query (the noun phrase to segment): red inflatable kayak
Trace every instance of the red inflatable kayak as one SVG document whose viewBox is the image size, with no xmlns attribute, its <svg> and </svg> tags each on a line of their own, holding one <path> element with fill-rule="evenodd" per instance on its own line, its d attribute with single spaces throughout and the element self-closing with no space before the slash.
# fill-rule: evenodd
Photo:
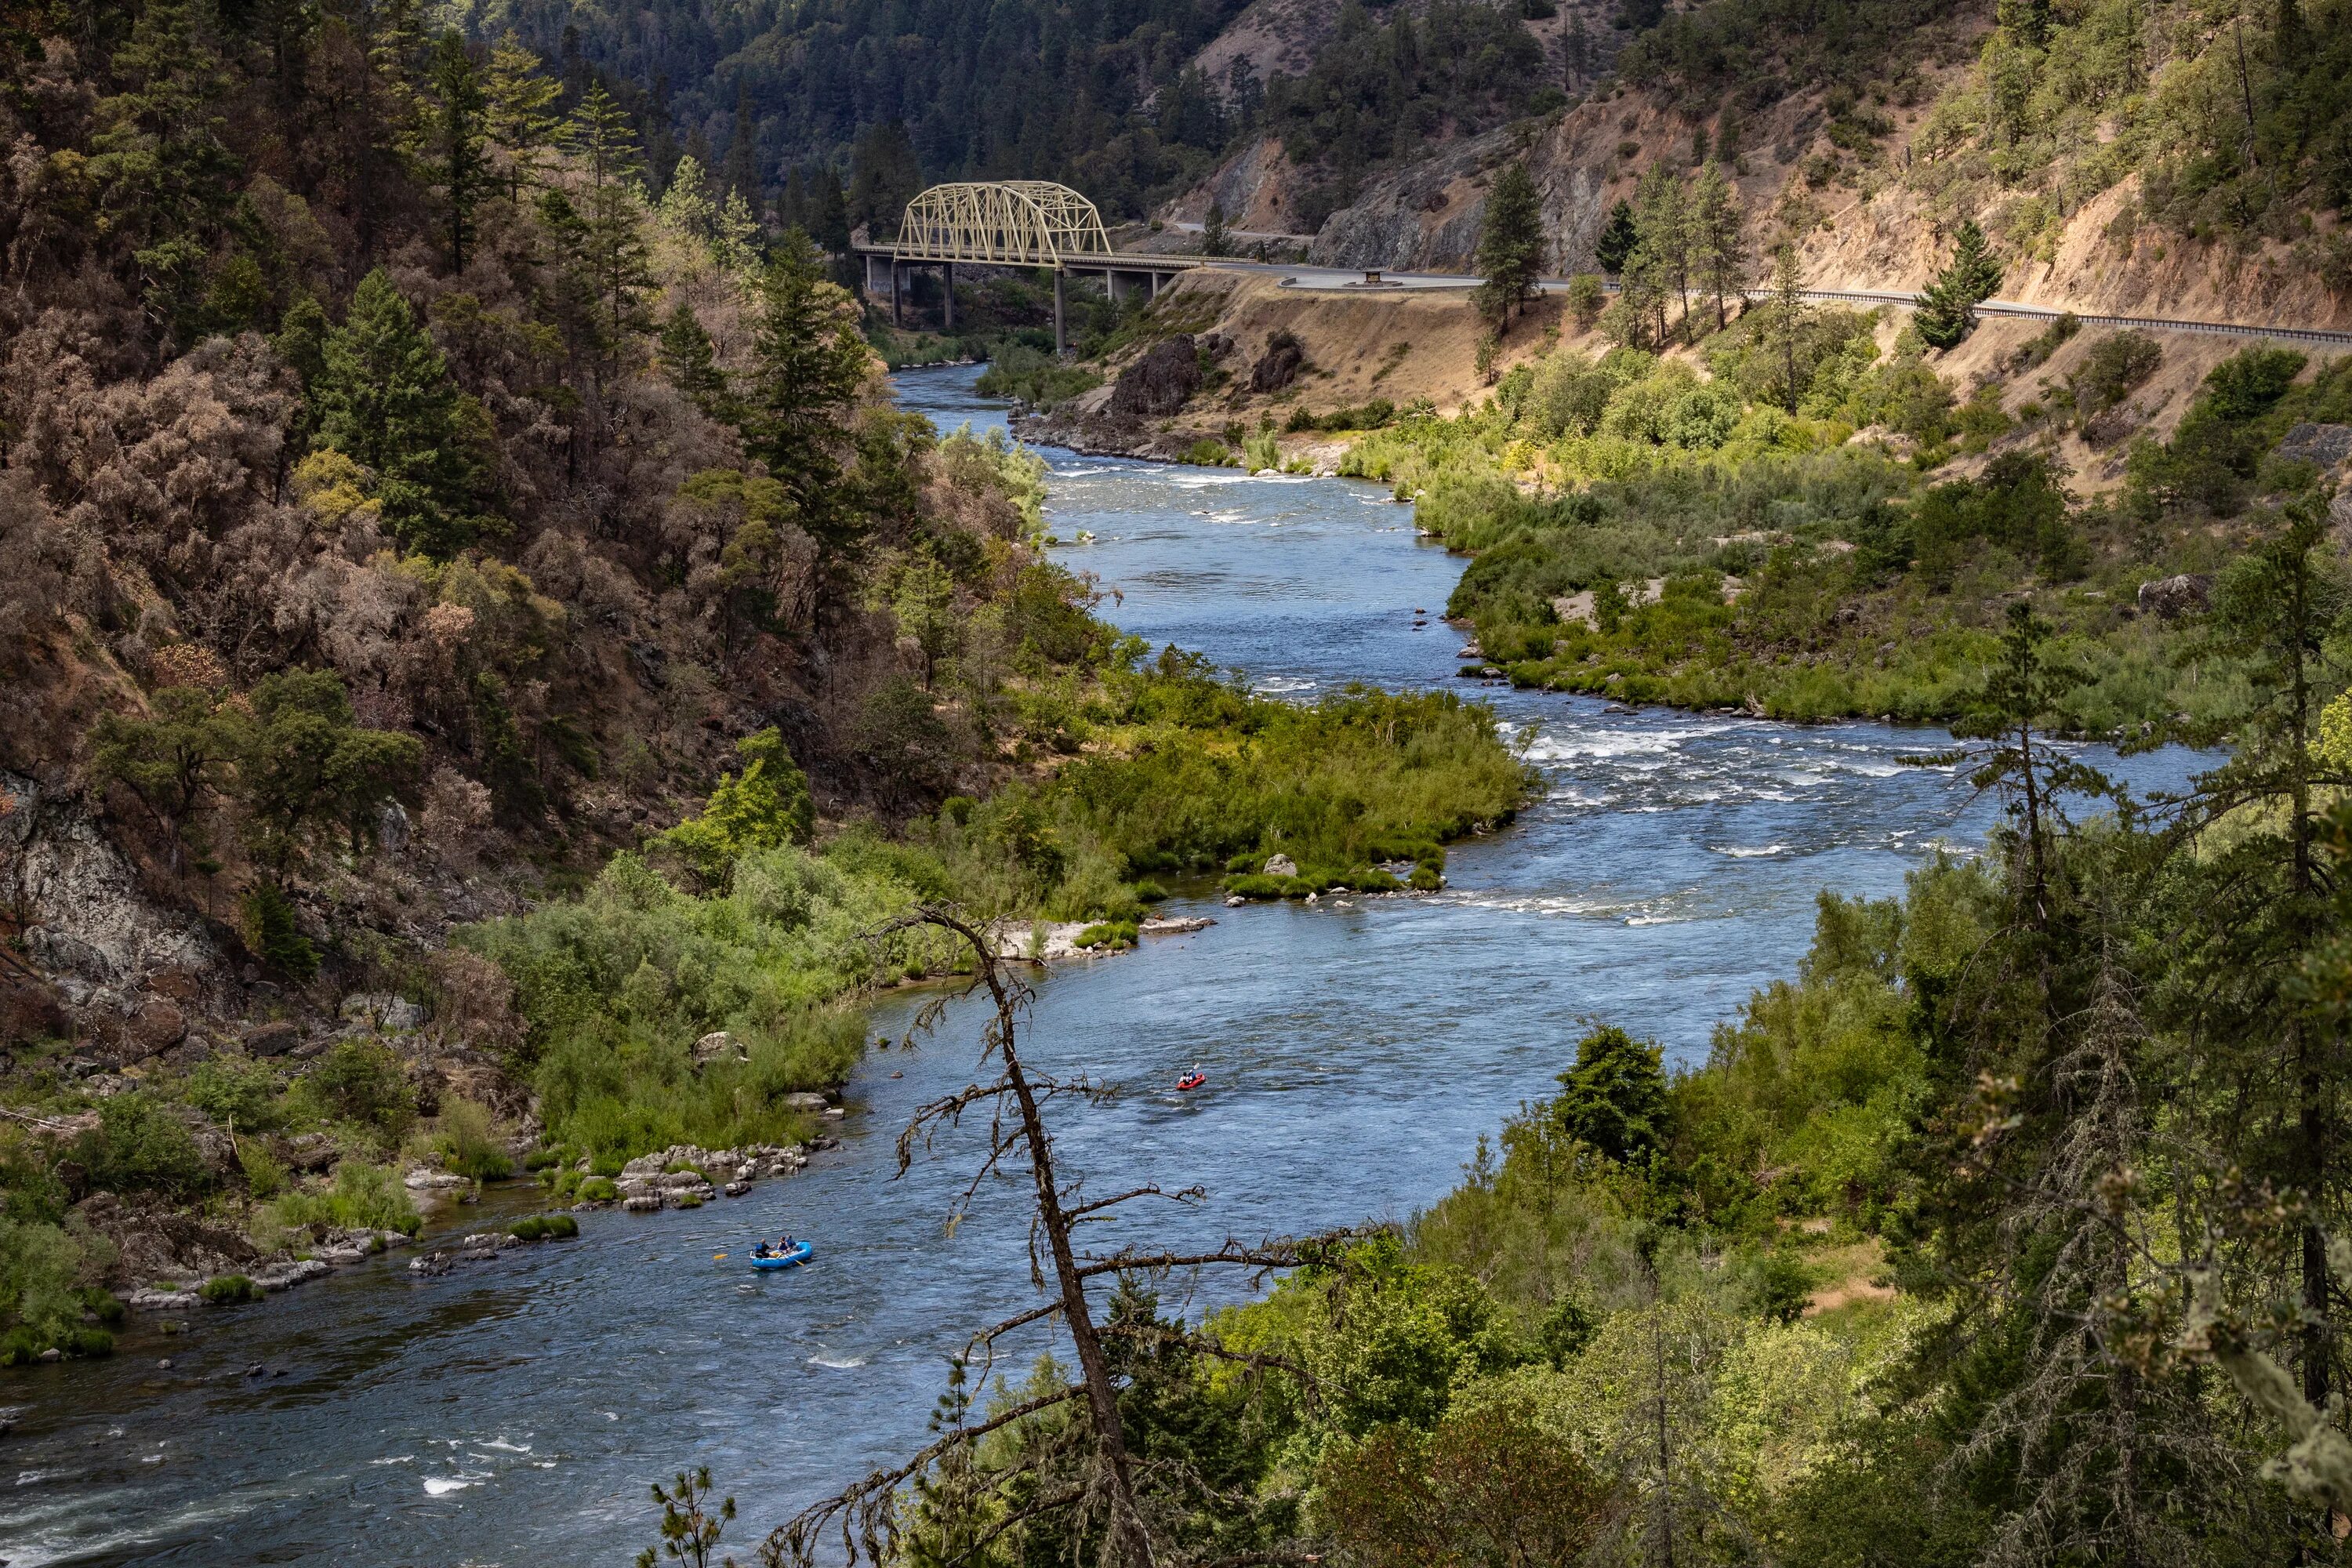
<svg viewBox="0 0 2352 1568">
<path fill-rule="evenodd" d="M 1196 1070 L 1183 1076 L 1176 1081 L 1175 1088 L 1180 1091 L 1187 1091 L 1196 1089 L 1205 1083 L 1205 1075 Z"/>
</svg>

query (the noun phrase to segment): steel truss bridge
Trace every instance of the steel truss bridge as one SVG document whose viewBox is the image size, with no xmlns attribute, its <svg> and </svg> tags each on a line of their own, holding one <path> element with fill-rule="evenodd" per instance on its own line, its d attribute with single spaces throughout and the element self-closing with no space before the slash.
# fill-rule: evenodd
<svg viewBox="0 0 2352 1568">
<path fill-rule="evenodd" d="M 867 291 L 877 293 L 876 264 L 887 260 L 893 323 L 903 321 L 901 269 L 930 265 L 941 268 L 946 286 L 946 329 L 954 330 L 954 267 L 959 264 L 1051 268 L 1054 274 L 1056 352 L 1066 352 L 1065 283 L 1070 271 L 1101 272 L 1114 303 L 1144 288 L 1155 298 L 1163 279 L 1203 264 L 1203 258 L 1117 252 L 1112 248 L 1095 205 L 1077 191 L 1044 180 L 946 184 L 925 189 L 908 204 L 896 240 L 854 247 L 866 261 Z"/>
</svg>

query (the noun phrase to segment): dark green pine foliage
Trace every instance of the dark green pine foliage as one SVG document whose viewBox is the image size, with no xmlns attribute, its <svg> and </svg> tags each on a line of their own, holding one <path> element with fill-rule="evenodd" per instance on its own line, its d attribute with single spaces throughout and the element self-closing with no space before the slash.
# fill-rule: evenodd
<svg viewBox="0 0 2352 1568">
<path fill-rule="evenodd" d="M 867 376 L 870 352 L 857 331 L 857 310 L 844 291 L 824 279 L 814 246 L 797 229 L 780 239 L 761 286 L 761 316 L 755 347 L 755 363 L 741 425 L 746 450 L 763 462 L 794 501 L 800 526 L 828 547 L 845 543 L 855 524 L 841 487 L 845 466 L 843 416 L 852 407 Z"/>
<path fill-rule="evenodd" d="M 1931 346 L 1947 349 L 1956 346 L 1975 325 L 1975 306 L 1991 296 L 2000 284 L 2003 270 L 1979 226 L 1971 219 L 1964 219 L 1957 233 L 1953 258 L 1924 292 L 1915 316 L 1915 326 Z"/>
<path fill-rule="evenodd" d="M 211 7 L 196 0 L 157 0 L 142 9 L 126 42 L 112 54 L 111 69 L 122 90 L 98 102 L 88 173 L 107 223 L 128 237 L 145 307 L 159 327 L 185 342 L 207 330 L 205 308 L 213 244 L 231 205 L 231 185 L 242 164 L 225 142 L 223 105 L 229 85 L 213 29 Z"/>
<path fill-rule="evenodd" d="M 453 31 L 445 35 L 434 48 L 433 80 L 439 101 L 436 135 L 442 203 L 451 271 L 463 272 L 475 229 L 475 211 L 491 184 L 487 154 L 486 99 L 480 73 L 462 37 Z"/>
<path fill-rule="evenodd" d="M 1499 329 L 1535 290 L 1549 248 L 1539 195 L 1524 163 L 1515 161 L 1506 165 L 1494 180 L 1485 209 L 1475 264 L 1484 279 L 1476 294 L 1480 310 Z"/>
<path fill-rule="evenodd" d="M 656 340 L 660 360 L 670 381 L 712 417 L 730 421 L 740 413 L 730 395 L 726 374 L 717 365 L 714 343 L 688 305 L 681 299 L 665 321 Z"/>
<path fill-rule="evenodd" d="M 1612 207 L 1607 224 L 1595 245 L 1595 260 L 1602 271 L 1614 276 L 1622 272 L 1639 243 L 1640 236 L 1635 215 L 1631 201 L 1621 198 Z"/>
<path fill-rule="evenodd" d="M 479 407 L 453 383 L 444 359 L 385 272 L 379 268 L 361 281 L 343 325 L 329 333 L 322 346 L 320 374 L 312 391 L 319 416 L 319 443 L 342 452 L 373 471 L 373 496 L 381 503 L 385 523 L 404 544 L 438 558 L 452 555 L 483 532 L 485 520 L 475 513 L 482 475 L 483 419 Z"/>
</svg>

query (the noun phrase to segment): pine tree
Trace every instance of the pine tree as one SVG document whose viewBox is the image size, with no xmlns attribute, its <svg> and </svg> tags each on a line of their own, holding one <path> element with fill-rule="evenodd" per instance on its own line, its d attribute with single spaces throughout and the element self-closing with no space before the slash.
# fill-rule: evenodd
<svg viewBox="0 0 2352 1568">
<path fill-rule="evenodd" d="M 1507 163 L 1496 178 L 1487 196 L 1475 264 L 1484 279 L 1478 294 L 1481 310 L 1499 331 L 1523 301 L 1535 291 L 1549 248 L 1539 194 L 1523 162 Z"/>
<path fill-rule="evenodd" d="M 486 119 L 488 103 L 479 71 L 461 36 L 453 31 L 446 34 L 434 49 L 434 80 L 439 102 L 436 137 L 451 271 L 462 273 L 474 227 L 474 214 L 488 179 Z"/>
<path fill-rule="evenodd" d="M 1939 272 L 1921 298 L 1913 321 L 1924 340 L 1936 348 L 1949 349 L 1963 340 L 1975 324 L 1975 307 L 1998 289 L 2002 270 L 1982 231 L 1973 219 L 1965 219 L 1958 227 L 1952 261 Z"/>
<path fill-rule="evenodd" d="M 1700 175 L 1693 202 L 1693 226 L 1699 253 L 1701 275 L 1715 299 L 1718 330 L 1727 324 L 1726 297 L 1738 294 L 1745 288 L 1748 258 L 1744 233 L 1744 215 L 1736 192 L 1718 165 L 1709 164 Z"/>
<path fill-rule="evenodd" d="M 1661 344 L 1666 341 L 1667 326 L 1664 312 L 1664 292 L 1671 289 L 1681 302 L 1686 333 L 1693 254 L 1693 232 L 1689 194 L 1684 182 L 1660 163 L 1654 163 L 1642 178 L 1635 198 L 1635 226 L 1640 238 L 1636 256 L 1647 256 L 1647 268 L 1660 289 L 1658 335 Z"/>
<path fill-rule="evenodd" d="M 713 418 L 730 419 L 736 415 L 724 372 L 717 364 L 713 342 L 690 308 L 682 299 L 675 305 L 656 341 L 661 363 L 671 382 Z"/>
<path fill-rule="evenodd" d="M 591 89 L 567 122 L 567 141 L 586 165 L 591 178 L 584 212 L 580 212 L 580 251 L 602 302 L 604 358 L 608 361 L 631 334 L 651 329 L 641 298 L 653 280 L 642 228 L 645 209 L 637 141 L 625 113 L 600 84 Z"/>
<path fill-rule="evenodd" d="M 1595 245 L 1595 260 L 1603 272 L 1612 276 L 1622 275 L 1639 241 L 1639 233 L 1633 206 L 1629 201 L 1621 198 L 1612 208 L 1607 224 Z"/>
<path fill-rule="evenodd" d="M 1772 331 L 1781 353 L 1783 398 L 1787 410 L 1793 415 L 1797 411 L 1801 389 L 1798 368 L 1800 344 L 1808 313 L 1802 297 L 1801 276 L 1794 247 L 1784 240 L 1776 249 L 1772 286 Z"/>
<path fill-rule="evenodd" d="M 1229 247 L 1226 216 L 1221 201 L 1213 197 L 1202 226 L 1202 252 L 1208 257 L 1222 257 L 1227 254 Z"/>
<path fill-rule="evenodd" d="M 374 491 L 385 521 L 403 542 L 438 558 L 453 554 L 474 538 L 478 524 L 469 514 L 480 478 L 480 410 L 451 381 L 445 360 L 381 267 L 369 274 L 356 289 L 344 324 L 326 336 L 313 396 L 319 411 L 319 443 L 342 452 L 373 471 Z"/>
<path fill-rule="evenodd" d="M 242 166 L 221 135 L 226 121 L 218 109 L 229 86 L 208 25 L 210 8 L 187 0 L 157 0 L 142 8 L 128 39 L 112 56 L 111 70 L 125 90 L 98 101 L 88 172 L 110 226 L 129 243 L 147 311 L 159 326 L 184 339 L 199 334 L 210 243 L 229 204 L 229 184 Z"/>
<path fill-rule="evenodd" d="M 806 236 L 794 229 L 780 240 L 761 286 L 761 312 L 755 346 L 756 362 L 742 426 L 745 446 L 787 489 L 798 509 L 798 525 L 825 545 L 844 543 L 851 525 L 839 493 L 845 420 L 869 374 L 870 353 L 856 329 L 858 311 L 845 291 L 824 279 L 817 252 Z"/>
<path fill-rule="evenodd" d="M 562 92 L 562 83 L 540 73 L 541 59 L 524 47 L 510 29 L 493 46 L 483 79 L 485 129 L 490 142 L 505 154 L 509 200 L 520 200 L 521 188 L 539 182 L 539 171 L 547 151 L 555 143 L 561 122 L 552 107 Z"/>
</svg>

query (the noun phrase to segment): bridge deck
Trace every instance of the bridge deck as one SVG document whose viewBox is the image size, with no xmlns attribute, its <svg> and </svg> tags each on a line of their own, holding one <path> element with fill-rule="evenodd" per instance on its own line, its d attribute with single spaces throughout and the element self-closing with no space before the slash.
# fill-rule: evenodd
<svg viewBox="0 0 2352 1568">
<path fill-rule="evenodd" d="M 1073 252 L 1061 257 L 1058 266 L 1066 270 L 1087 271 L 1117 270 L 1121 271 L 1171 273 L 1194 268 L 1223 259 L 1194 256 L 1119 252 L 1103 253 Z M 895 244 L 852 243 L 853 254 L 916 265 L 956 264 L 971 266 L 1051 267 L 1057 264 L 1052 260 L 1012 261 L 978 256 L 953 255 L 916 248 L 902 248 Z"/>
</svg>

